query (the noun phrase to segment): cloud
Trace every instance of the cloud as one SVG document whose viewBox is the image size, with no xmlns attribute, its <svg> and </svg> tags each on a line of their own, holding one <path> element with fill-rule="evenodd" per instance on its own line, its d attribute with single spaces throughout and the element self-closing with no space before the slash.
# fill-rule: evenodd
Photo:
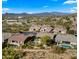
<svg viewBox="0 0 79 59">
<path fill-rule="evenodd" d="M 33 14 L 33 12 L 26 12 L 29 14 Z"/>
<path fill-rule="evenodd" d="M 77 11 L 77 7 L 73 7 L 69 9 L 65 9 L 61 11 L 63 12 L 70 13 L 76 13 Z"/>
<path fill-rule="evenodd" d="M 70 11 L 73 12 L 77 12 L 77 7 L 73 7 L 73 9 L 72 7 Z"/>
<path fill-rule="evenodd" d="M 2 8 L 2 11 L 5 12 L 9 11 L 11 9 L 7 8 Z"/>
<path fill-rule="evenodd" d="M 77 7 L 73 7 L 72 9 L 76 9 L 77 11 Z"/>
<path fill-rule="evenodd" d="M 2 0 L 3 2 L 7 2 L 9 0 Z"/>
<path fill-rule="evenodd" d="M 43 6 L 43 8 L 48 8 L 48 6 Z"/>
<path fill-rule="evenodd" d="M 76 13 L 77 11 L 73 9 L 71 9 L 70 12 L 72 13 Z"/>
<path fill-rule="evenodd" d="M 78 2 L 75 0 L 68 0 L 63 3 L 64 4 L 73 4 Z"/>
<path fill-rule="evenodd" d="M 69 9 L 67 10 L 63 10 L 60 12 L 69 13 L 76 13 L 78 11 L 73 9 Z"/>
</svg>

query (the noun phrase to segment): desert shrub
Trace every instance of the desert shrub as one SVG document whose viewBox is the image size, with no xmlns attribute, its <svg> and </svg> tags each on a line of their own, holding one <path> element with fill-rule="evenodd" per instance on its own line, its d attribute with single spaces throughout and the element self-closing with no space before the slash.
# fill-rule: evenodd
<svg viewBox="0 0 79 59">
<path fill-rule="evenodd" d="M 23 45 L 22 44 L 22 48 L 30 48 L 28 49 L 33 48 L 33 45 L 29 43 L 31 42 L 29 42 L 27 43 Z"/>
<path fill-rule="evenodd" d="M 15 53 L 14 59 L 19 59 L 23 57 L 23 53 L 17 53 L 16 55 Z"/>
<path fill-rule="evenodd" d="M 41 37 L 41 40 L 42 44 L 48 44 L 50 39 L 52 39 L 48 36 L 45 36 Z"/>
<path fill-rule="evenodd" d="M 61 48 L 57 46 L 53 46 L 53 52 L 59 54 L 63 53 L 67 50 L 65 48 Z"/>
<path fill-rule="evenodd" d="M 77 57 L 75 56 L 73 57 L 70 58 L 72 59 L 77 59 Z"/>
<path fill-rule="evenodd" d="M 23 49 L 27 47 L 29 45 L 25 44 L 23 45 L 22 46 Z"/>
<path fill-rule="evenodd" d="M 14 59 L 14 56 L 16 52 L 13 48 L 9 48 L 5 47 L 7 48 L 2 49 L 2 55 L 3 59 L 6 59 L 4 58 L 9 59 Z"/>
<path fill-rule="evenodd" d="M 11 44 L 7 44 L 7 47 L 11 48 L 9 47 L 13 48 L 17 48 L 19 46 Z"/>
<path fill-rule="evenodd" d="M 70 34 L 75 34 L 77 32 L 73 30 L 69 30 L 69 31 L 66 32 Z"/>
<path fill-rule="evenodd" d="M 2 48 L 3 48 L 7 47 L 8 41 L 8 39 L 6 39 L 2 44 Z"/>
<path fill-rule="evenodd" d="M 2 58 L 5 59 L 19 59 L 23 57 L 23 53 L 22 50 L 17 50 L 17 51 L 13 49 L 15 48 L 8 47 L 10 48 L 7 47 L 3 49 L 2 50 Z"/>
<path fill-rule="evenodd" d="M 40 49 L 44 49 L 45 47 L 44 48 L 42 44 L 41 44 L 36 47 L 39 47 Z"/>
</svg>

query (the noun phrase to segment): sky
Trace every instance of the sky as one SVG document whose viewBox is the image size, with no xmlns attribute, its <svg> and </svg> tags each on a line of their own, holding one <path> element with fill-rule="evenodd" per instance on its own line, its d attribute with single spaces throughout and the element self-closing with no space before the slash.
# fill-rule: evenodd
<svg viewBox="0 0 79 59">
<path fill-rule="evenodd" d="M 77 10 L 77 1 L 75 0 L 2 0 L 2 13 L 7 13 L 5 12 L 10 13 L 30 13 L 28 14 L 36 13 L 49 12 L 57 12 L 70 13 L 75 13 Z"/>
</svg>

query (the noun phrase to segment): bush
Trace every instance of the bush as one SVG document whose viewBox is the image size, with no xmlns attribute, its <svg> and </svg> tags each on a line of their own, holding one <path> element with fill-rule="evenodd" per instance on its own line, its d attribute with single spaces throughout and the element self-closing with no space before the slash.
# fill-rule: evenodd
<svg viewBox="0 0 79 59">
<path fill-rule="evenodd" d="M 42 44 L 41 44 L 36 47 L 39 47 L 41 49 L 45 49 L 45 46 L 44 48 Z"/>
<path fill-rule="evenodd" d="M 69 30 L 69 31 L 66 32 L 70 34 L 75 34 L 77 32 L 73 30 Z"/>
<path fill-rule="evenodd" d="M 5 59 L 19 59 L 23 57 L 23 52 L 20 50 L 17 51 L 10 47 L 9 48 L 7 47 L 3 49 L 2 50 L 2 58 Z"/>
<path fill-rule="evenodd" d="M 53 48 L 53 52 L 59 54 L 63 53 L 67 50 L 65 48 L 61 48 L 57 46 L 54 46 Z"/>
<path fill-rule="evenodd" d="M 17 53 L 14 57 L 14 59 L 19 59 L 23 57 L 23 53 Z"/>
<path fill-rule="evenodd" d="M 24 44 L 22 47 L 23 49 L 27 47 L 28 46 Z"/>
<path fill-rule="evenodd" d="M 5 47 L 7 48 L 2 49 L 2 53 L 3 57 L 2 55 L 3 59 L 7 58 L 5 59 L 15 59 L 13 58 L 16 52 L 13 48 L 9 48 Z"/>
<path fill-rule="evenodd" d="M 73 57 L 70 58 L 72 59 L 77 59 L 77 57 L 75 56 Z"/>
<path fill-rule="evenodd" d="M 33 48 L 33 46 L 31 44 L 27 43 L 23 45 L 22 48 Z"/>
<path fill-rule="evenodd" d="M 41 37 L 41 40 L 42 44 L 48 44 L 50 39 L 52 39 L 48 36 L 45 36 Z"/>
</svg>

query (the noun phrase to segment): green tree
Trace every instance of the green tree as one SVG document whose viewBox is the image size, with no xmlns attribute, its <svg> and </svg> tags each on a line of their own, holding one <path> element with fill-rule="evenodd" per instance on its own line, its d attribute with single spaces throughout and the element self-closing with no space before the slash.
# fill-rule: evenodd
<svg viewBox="0 0 79 59">
<path fill-rule="evenodd" d="M 63 26 L 65 26 L 65 27 L 67 30 L 68 32 L 69 30 L 72 25 L 72 21 L 70 20 L 66 22 L 65 22 Z"/>
<path fill-rule="evenodd" d="M 42 44 L 47 44 L 48 42 L 51 38 L 48 36 L 45 36 L 41 37 L 41 40 Z"/>
<path fill-rule="evenodd" d="M 70 19 L 67 15 L 65 19 L 67 20 L 71 20 Z"/>
<path fill-rule="evenodd" d="M 13 50 L 15 49 L 11 47 L 7 47 L 3 49 L 2 50 L 2 58 L 5 59 L 5 58 L 8 59 L 19 59 L 23 57 L 23 53 L 22 50 Z"/>
</svg>

